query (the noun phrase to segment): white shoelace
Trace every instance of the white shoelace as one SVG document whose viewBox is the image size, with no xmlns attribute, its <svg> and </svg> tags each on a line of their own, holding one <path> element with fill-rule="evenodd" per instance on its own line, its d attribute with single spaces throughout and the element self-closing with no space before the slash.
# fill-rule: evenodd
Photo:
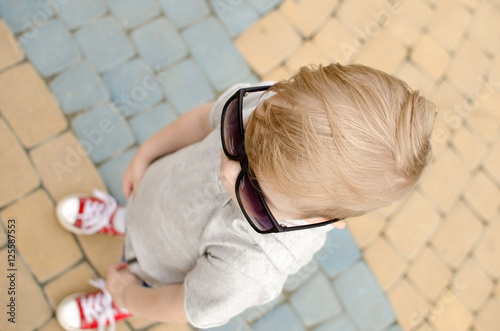
<svg viewBox="0 0 500 331">
<path fill-rule="evenodd" d="M 81 229 L 84 234 L 92 234 L 97 232 L 109 224 L 110 218 L 117 208 L 117 202 L 112 196 L 100 190 L 94 189 L 93 192 L 94 197 L 95 197 L 103 202 L 98 201 L 86 200 L 83 210 L 84 211 L 77 216 L 82 220 L 82 225 Z"/>
</svg>

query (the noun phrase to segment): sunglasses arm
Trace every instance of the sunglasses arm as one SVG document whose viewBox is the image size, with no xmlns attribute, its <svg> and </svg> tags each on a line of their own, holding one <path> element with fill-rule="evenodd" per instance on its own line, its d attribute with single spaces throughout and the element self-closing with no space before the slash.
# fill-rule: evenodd
<svg viewBox="0 0 500 331">
<path fill-rule="evenodd" d="M 288 227 L 284 225 L 280 225 L 282 229 L 283 232 L 286 232 L 298 230 L 309 229 L 323 226 L 327 225 L 332 224 L 341 220 L 343 220 L 344 219 L 335 218 L 337 219 L 332 219 L 327 221 L 316 223 L 306 225 L 302 225 L 298 226 Z"/>
</svg>

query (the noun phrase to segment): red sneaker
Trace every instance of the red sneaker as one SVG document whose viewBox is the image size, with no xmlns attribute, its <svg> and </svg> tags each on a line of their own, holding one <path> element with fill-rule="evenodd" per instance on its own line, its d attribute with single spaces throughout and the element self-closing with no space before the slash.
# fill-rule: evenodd
<svg viewBox="0 0 500 331">
<path fill-rule="evenodd" d="M 121 226 L 123 229 L 117 228 L 114 223 L 114 218 L 118 209 L 121 208 L 113 197 L 102 191 L 94 189 L 93 196 L 82 194 L 76 194 L 67 196 L 59 201 L 56 208 L 56 212 L 61 225 L 69 231 L 78 234 L 88 235 L 96 233 L 101 233 L 120 236 L 124 236 L 124 226 Z"/>
<path fill-rule="evenodd" d="M 107 326 L 113 331 L 115 327 L 115 323 L 133 316 L 126 309 L 117 307 L 112 300 L 111 295 L 105 290 L 105 282 L 102 278 L 96 281 L 88 280 L 93 285 L 101 290 L 87 294 L 77 294 L 69 296 L 62 301 L 57 308 L 57 319 L 60 325 L 67 331 L 75 331 L 95 329 L 102 330 Z"/>
</svg>

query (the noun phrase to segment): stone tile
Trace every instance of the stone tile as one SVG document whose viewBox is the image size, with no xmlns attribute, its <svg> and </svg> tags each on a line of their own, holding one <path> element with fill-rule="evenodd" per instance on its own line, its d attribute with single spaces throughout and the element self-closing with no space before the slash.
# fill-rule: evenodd
<svg viewBox="0 0 500 331">
<path fill-rule="evenodd" d="M 448 291 L 440 299 L 431 312 L 429 319 L 432 325 L 439 331 L 447 331 L 451 330 L 458 331 L 464 331 L 469 329 L 473 319 L 472 315 L 463 304 L 452 292 Z"/>
<path fill-rule="evenodd" d="M 192 327 L 188 324 L 176 323 L 164 323 L 157 325 L 147 330 L 152 331 L 193 331 Z M 243 328 L 240 330 L 245 331 L 246 331 L 242 325 Z"/>
<path fill-rule="evenodd" d="M 174 0 L 159 0 L 162 6 L 164 11 L 167 15 L 174 23 L 179 29 L 183 29 L 197 22 L 201 21 L 205 17 L 210 15 L 210 10 L 205 1 L 201 0 L 185 0 L 181 2 Z"/>
<path fill-rule="evenodd" d="M 0 167 L 2 170 L 0 173 L 0 181 L 2 184 L 0 187 L 0 207 L 1 207 L 11 202 L 39 186 L 40 180 L 24 150 L 17 140 L 15 136 L 6 125 L 2 118 L 0 118 L 0 151 Z"/>
<path fill-rule="evenodd" d="M 314 38 L 312 42 L 316 45 L 334 62 L 349 63 L 360 50 L 363 46 L 361 42 L 341 23 L 336 18 L 332 18 L 321 28 Z"/>
<path fill-rule="evenodd" d="M 500 182 L 500 167 L 497 166 L 500 164 L 500 139 L 495 143 L 490 151 L 488 156 L 484 162 L 484 167 L 488 173 L 492 175 L 496 180 L 498 182 Z"/>
<path fill-rule="evenodd" d="M 439 120 L 443 121 L 446 126 L 455 130 L 459 129 L 466 115 L 466 108 L 468 107 L 468 103 L 464 97 L 446 80 L 441 82 L 441 83 L 432 97 L 432 101 L 439 107 L 438 118 Z"/>
<path fill-rule="evenodd" d="M 433 11 L 426 2 L 416 1 L 402 1 L 400 4 L 400 9 L 395 12 L 386 23 L 388 32 L 389 31 L 405 45 L 408 46 L 413 45 L 418 39 L 421 34 L 423 29 L 429 22 L 433 15 Z"/>
<path fill-rule="evenodd" d="M 0 227 L 0 247 L 3 248 L 8 243 L 8 239 L 7 234 L 3 228 L 4 227 Z"/>
<path fill-rule="evenodd" d="M 345 315 L 341 315 L 329 321 L 324 323 L 313 329 L 315 331 L 353 331 L 357 330 L 357 329 L 354 323 Z"/>
<path fill-rule="evenodd" d="M 311 64 L 316 65 L 322 64 L 323 65 L 329 65 L 331 62 L 323 53 L 319 48 L 312 43 L 307 41 L 292 55 L 292 57 L 286 61 L 286 66 L 291 73 L 297 71 L 300 67 Z"/>
<path fill-rule="evenodd" d="M 461 160 L 457 157 L 455 153 L 448 149 L 434 163 L 428 175 L 422 185 L 422 187 L 427 194 L 438 204 L 442 211 L 448 212 L 454 201 L 459 195 L 469 176 L 468 170 Z M 448 170 L 453 169 L 453 171 Z"/>
<path fill-rule="evenodd" d="M 403 279 L 396 287 L 389 291 L 388 296 L 397 316 L 397 320 L 403 330 L 412 330 L 422 322 L 428 314 L 430 309 L 430 306 L 414 287 L 410 285 L 406 279 Z"/>
<path fill-rule="evenodd" d="M 437 79 L 441 77 L 447 68 L 450 56 L 448 52 L 441 46 L 430 36 L 425 33 L 415 46 L 411 54 L 411 59 L 428 74 L 435 79 Z"/>
<path fill-rule="evenodd" d="M 247 3 L 243 1 L 229 2 L 225 2 L 217 0 L 209 0 L 215 12 L 226 28 L 231 36 L 234 37 L 241 33 L 255 22 L 259 16 L 255 9 Z"/>
<path fill-rule="evenodd" d="M 18 241 L 17 247 L 19 251 L 39 282 L 45 282 L 50 278 L 78 261 L 82 256 L 80 251 L 72 235 L 62 228 L 56 217 L 55 210 L 55 206 L 47 195 L 43 190 L 38 190 L 25 198 L 2 210 L 1 215 L 6 225 L 7 220 L 12 218 L 18 221 L 16 225 L 17 231 L 22 240 Z"/>
<path fill-rule="evenodd" d="M 129 147 L 134 144 L 134 139 L 127 123 L 119 113 L 117 109 L 111 104 L 95 107 L 92 110 L 79 115 L 73 119 L 72 124 L 74 130 L 81 142 L 83 151 L 87 152 L 95 162 L 100 162 L 114 154 Z"/>
<path fill-rule="evenodd" d="M 381 217 L 377 212 L 372 212 L 362 216 L 353 218 L 347 222 L 348 228 L 351 234 L 360 248 L 363 249 L 368 245 L 378 238 L 380 234 L 386 223 L 383 217 Z"/>
<path fill-rule="evenodd" d="M 99 167 L 99 171 L 102 177 L 105 182 L 110 194 L 117 199 L 118 203 L 122 205 L 126 205 L 126 199 L 123 193 L 122 184 L 122 177 L 126 169 L 133 157 L 137 153 L 137 148 L 133 148 L 124 153 L 117 157 L 105 163 Z"/>
<path fill-rule="evenodd" d="M 22 49 L 17 42 L 13 34 L 6 25 L 3 20 L 0 19 L 0 48 L 2 51 L 0 54 L 0 71 L 16 63 L 21 61 L 24 57 L 24 53 Z"/>
<path fill-rule="evenodd" d="M 236 317 L 232 319 L 227 323 L 221 326 L 207 329 L 205 330 L 209 331 L 231 331 L 235 330 L 242 331 L 250 331 L 251 329 L 245 321 L 239 317 Z M 167 330 L 169 329 L 164 329 Z"/>
<path fill-rule="evenodd" d="M 360 262 L 332 282 L 342 302 L 350 314 L 354 319 L 359 329 L 363 331 L 382 330 L 394 322 L 394 314 L 388 301 L 375 279 L 364 262 Z"/>
<path fill-rule="evenodd" d="M 290 304 L 294 307 L 297 312 L 299 317 L 306 327 L 310 327 L 319 323 L 323 322 L 340 314 L 342 310 L 341 305 L 327 278 L 320 273 L 318 273 L 309 281 L 292 295 L 289 300 Z"/>
<path fill-rule="evenodd" d="M 454 50 L 463 36 L 469 22 L 471 15 L 459 2 L 451 0 L 442 0 L 440 3 L 434 14 L 431 22 L 428 27 L 429 34 L 440 44 L 449 51 Z"/>
<path fill-rule="evenodd" d="M 52 318 L 49 322 L 49 323 L 46 324 L 41 328 L 37 330 L 41 331 L 64 331 L 57 321 L 56 318 Z"/>
<path fill-rule="evenodd" d="M 46 23 L 54 14 L 54 12 L 46 2 L 37 2 L 26 0 L 20 0 L 13 2 L 0 2 L 0 15 L 14 33 L 18 33 L 30 29 L 35 29 Z"/>
<path fill-rule="evenodd" d="M 76 236 L 81 245 L 87 259 L 98 273 L 99 277 L 106 278 L 108 267 L 113 264 L 119 263 L 122 257 L 124 241 L 122 238 L 105 235 L 96 235 L 92 236 Z M 102 253 L 106 251 L 106 255 Z"/>
<path fill-rule="evenodd" d="M 474 252 L 474 255 L 478 261 L 489 275 L 493 275 L 495 277 L 500 277 L 500 243 L 498 240 L 500 233 L 500 224 L 498 216 L 486 227 L 486 231 Z"/>
<path fill-rule="evenodd" d="M 475 135 L 471 131 L 465 127 L 461 127 L 453 136 L 452 144 L 460 154 L 461 158 L 465 161 L 470 171 L 476 168 L 480 165 L 486 151 L 486 145 Z"/>
<path fill-rule="evenodd" d="M 386 238 L 393 243 L 398 252 L 408 259 L 414 259 L 423 246 L 440 221 L 440 216 L 418 191 L 411 195 L 402 208 L 392 219 L 385 231 Z"/>
<path fill-rule="evenodd" d="M 140 2 L 132 0 L 106 0 L 109 6 L 112 13 L 116 16 L 123 26 L 127 29 L 132 28 L 143 23 L 148 21 L 154 17 L 160 14 L 160 9 L 157 5 L 155 1 L 151 0 L 141 0 Z"/>
<path fill-rule="evenodd" d="M 282 62 L 292 55 L 301 46 L 301 38 L 279 12 L 274 11 L 261 19 L 237 38 L 235 43 L 241 53 L 252 68 L 257 74 L 262 76 L 268 74 Z"/>
<path fill-rule="evenodd" d="M 469 108 L 467 120 L 469 127 L 473 129 L 475 133 L 486 141 L 492 140 L 496 135 L 500 127 L 500 118 L 498 112 L 498 106 L 493 107 L 493 103 L 499 99 L 500 95 L 499 91 L 491 94 L 487 97 L 479 101 L 477 108 Z"/>
<path fill-rule="evenodd" d="M 245 0 L 256 9 L 259 14 L 264 14 L 276 7 L 283 1 L 281 0 Z"/>
<path fill-rule="evenodd" d="M 70 114 L 104 101 L 109 100 L 110 96 L 106 87 L 96 71 L 85 60 L 60 75 L 50 83 L 50 87 L 55 97 L 66 114 Z"/>
<path fill-rule="evenodd" d="M 131 58 L 135 53 L 127 37 L 122 30 L 119 24 L 111 17 L 107 17 L 96 22 L 81 29 L 74 34 L 79 43 L 85 55 L 96 67 L 100 72 L 104 72 L 113 68 Z"/>
<path fill-rule="evenodd" d="M 385 290 L 389 289 L 401 276 L 407 267 L 407 262 L 396 252 L 394 248 L 389 245 L 385 239 L 381 237 L 365 250 L 363 254 L 364 259 L 372 271 L 379 282 L 380 286 Z"/>
<path fill-rule="evenodd" d="M 469 259 L 461 268 L 457 274 L 453 284 L 455 285 L 453 291 L 463 302 L 467 307 L 473 311 L 478 311 L 480 307 L 484 304 L 490 293 L 493 289 L 492 281 L 485 275 L 480 266 L 474 259 Z"/>
<path fill-rule="evenodd" d="M 384 0 L 379 0 L 367 2 L 360 0 L 353 0 L 349 1 L 344 1 L 341 6 L 336 15 L 340 21 L 350 28 L 357 36 L 359 38 L 363 39 L 365 42 L 375 35 L 381 24 L 383 24 L 394 15 L 398 13 L 401 9 L 399 2 L 392 4 Z M 363 11 L 359 9 L 363 7 Z"/>
<path fill-rule="evenodd" d="M 2 110 L 2 114 L 8 123 L 24 146 L 29 148 L 54 135 L 62 131 L 67 127 L 67 123 L 56 102 L 44 82 L 29 63 L 24 63 L 10 69 L 0 74 L 0 103 Z"/>
<path fill-rule="evenodd" d="M 391 74 L 394 74 L 396 70 L 407 55 L 407 50 L 399 41 L 386 30 L 382 29 L 373 39 L 369 41 L 361 51 L 356 58 L 356 62 L 376 68 Z"/>
<path fill-rule="evenodd" d="M 459 202 L 455 208 L 448 214 L 447 214 L 436 233 L 432 239 L 432 243 L 435 248 L 436 253 L 452 268 L 457 268 L 464 260 L 478 238 L 483 228 L 482 224 L 477 218 L 463 202 Z"/>
<path fill-rule="evenodd" d="M 187 112 L 195 107 L 214 100 L 215 95 L 210 85 L 207 80 L 193 60 L 188 59 L 171 68 L 170 68 L 158 75 L 161 82 L 165 93 L 169 102 L 171 102 L 175 109 L 181 113 Z"/>
<path fill-rule="evenodd" d="M 67 132 L 30 151 L 30 156 L 36 168 L 42 179 L 43 185 L 51 196 L 53 200 L 57 201 L 67 195 L 77 193 L 91 193 L 93 188 L 104 190 L 105 186 L 101 179 L 92 162 L 88 157 L 76 138 L 71 132 Z"/>
<path fill-rule="evenodd" d="M 21 42 L 27 57 L 42 75 L 47 77 L 57 73 L 63 70 L 69 66 L 77 62 L 81 57 L 78 47 L 65 27 L 58 21 L 50 21 L 36 29 L 36 33 L 28 32 L 21 37 Z"/>
<path fill-rule="evenodd" d="M 319 267 L 318 262 L 313 258 L 311 261 L 301 268 L 298 272 L 294 274 L 289 276 L 283 287 L 283 291 L 290 293 L 296 291 L 300 287 L 313 276 L 319 273 Z"/>
<path fill-rule="evenodd" d="M 67 2 L 62 5 L 56 7 L 56 9 L 58 16 L 70 29 L 74 29 L 80 27 L 89 23 L 104 15 L 107 11 L 107 7 L 104 0 L 72 0 Z"/>
<path fill-rule="evenodd" d="M 429 76 L 425 74 L 417 68 L 410 62 L 406 62 L 403 66 L 398 72 L 397 77 L 401 79 L 407 83 L 411 88 L 422 91 L 425 97 L 429 98 L 431 94 L 434 89 L 434 82 Z"/>
<path fill-rule="evenodd" d="M 7 318 L 11 318 L 6 313 L 8 309 L 4 306 L 3 316 L 0 320 L 0 329 L 4 331 L 31 330 L 40 326 L 50 319 L 52 312 L 39 286 L 31 275 L 30 271 L 18 254 L 16 257 L 16 276 L 15 280 L 16 284 L 15 298 L 16 302 L 16 315 L 15 324 L 8 322 Z M 0 287 L 6 291 L 2 293 L 2 305 L 7 305 L 7 301 L 11 296 L 6 292 L 10 285 L 10 279 L 6 277 L 7 272 L 4 268 L 2 277 L 0 277 Z M 7 247 L 0 251 L 0 261 L 7 261 Z M 18 239 L 18 244 L 21 242 Z"/>
<path fill-rule="evenodd" d="M 500 325 L 500 304 L 497 299 L 491 298 L 488 302 L 478 314 L 476 321 L 474 325 L 477 331 L 495 331 L 498 329 L 498 325 Z"/>
<path fill-rule="evenodd" d="M 500 204 L 500 189 L 482 172 L 478 172 L 474 177 L 470 185 L 465 193 L 465 198 L 485 220 L 489 220 Z"/>
<path fill-rule="evenodd" d="M 256 323 L 252 325 L 252 330 L 257 331 L 277 330 L 280 329 L 294 331 L 305 331 L 305 328 L 301 324 L 298 318 L 286 303 L 279 306 L 274 310 L 260 319 Z"/>
<path fill-rule="evenodd" d="M 338 0 L 328 1 L 317 0 L 303 1 L 286 0 L 281 4 L 280 9 L 286 19 L 288 19 L 300 32 L 305 38 L 312 36 L 330 17 L 334 9 L 338 5 Z"/>
<path fill-rule="evenodd" d="M 258 306 L 248 308 L 242 313 L 240 315 L 248 324 L 252 324 L 259 320 L 285 301 L 285 296 L 281 293 L 274 299 L 266 304 Z"/>
<path fill-rule="evenodd" d="M 494 293 L 494 295 L 496 295 L 499 299 L 500 297 L 500 283 L 497 283 L 496 289 Z"/>
<path fill-rule="evenodd" d="M 148 319 L 136 316 L 132 316 L 131 318 L 126 321 L 133 327 L 131 328 L 135 330 L 142 329 L 140 330 L 147 328 L 152 325 L 156 323 L 157 322 Z"/>
<path fill-rule="evenodd" d="M 177 116 L 171 108 L 166 104 L 161 104 L 157 106 L 130 119 L 129 123 L 139 145 L 143 143 L 150 137 L 159 131 L 167 125 L 175 120 Z"/>
<path fill-rule="evenodd" d="M 416 328 L 415 331 L 435 331 L 436 329 L 432 327 L 427 323 L 422 324 L 419 328 L 418 326 L 417 330 Z"/>
<path fill-rule="evenodd" d="M 281 66 L 276 69 L 268 74 L 262 77 L 262 81 L 276 81 L 285 80 L 291 77 L 292 75 L 285 66 Z"/>
<path fill-rule="evenodd" d="M 147 107 L 154 105 L 163 99 L 163 94 L 151 68 L 140 59 L 134 59 L 119 66 L 103 75 L 103 79 L 110 92 L 112 100 L 125 116 L 129 116 Z"/>
<path fill-rule="evenodd" d="M 175 27 L 164 18 L 160 18 L 134 31 L 131 36 L 138 49 L 139 53 L 152 68 L 156 71 L 164 67 L 182 59 L 188 54 L 187 48 L 181 36 Z"/>
<path fill-rule="evenodd" d="M 237 83 L 250 74 L 250 70 L 231 40 L 214 18 L 210 18 L 183 31 L 182 33 L 194 59 L 213 84 L 217 91 L 222 91 Z"/>
<path fill-rule="evenodd" d="M 387 328 L 387 331 L 402 331 L 402 330 L 399 325 L 395 325 L 391 326 L 388 330 Z"/>
<path fill-rule="evenodd" d="M 328 232 L 326 241 L 322 249 L 315 254 L 315 258 L 329 277 L 333 277 L 342 271 L 346 270 L 350 266 L 362 256 L 354 240 L 347 229 L 342 230 L 338 229 L 333 230 Z"/>
<path fill-rule="evenodd" d="M 500 15 L 500 9 L 489 2 L 481 2 L 477 7 L 469 34 L 469 37 L 487 50 L 493 54 L 497 54 L 499 45 L 498 35 L 500 34 L 500 20 L 497 19 Z"/>
</svg>

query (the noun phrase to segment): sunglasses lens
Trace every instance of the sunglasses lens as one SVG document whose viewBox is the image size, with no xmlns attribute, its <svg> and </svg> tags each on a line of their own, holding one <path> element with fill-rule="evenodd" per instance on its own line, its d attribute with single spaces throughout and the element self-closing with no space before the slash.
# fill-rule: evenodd
<svg viewBox="0 0 500 331">
<path fill-rule="evenodd" d="M 228 152 L 233 156 L 237 157 L 243 155 L 243 143 L 240 131 L 239 121 L 238 98 L 235 98 L 228 104 L 224 119 L 224 140 L 225 146 Z"/>
<path fill-rule="evenodd" d="M 245 174 L 241 179 L 239 186 L 239 195 L 241 204 L 248 217 L 256 228 L 262 231 L 267 231 L 273 229 L 273 223 L 262 202 L 257 191 L 252 184 Z"/>
</svg>

